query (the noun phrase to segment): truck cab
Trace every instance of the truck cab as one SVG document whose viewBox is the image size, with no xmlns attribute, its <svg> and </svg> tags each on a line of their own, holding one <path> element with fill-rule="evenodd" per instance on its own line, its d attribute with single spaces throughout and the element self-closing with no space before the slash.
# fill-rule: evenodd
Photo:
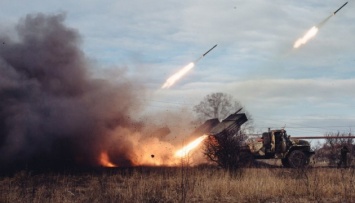
<svg viewBox="0 0 355 203">
<path fill-rule="evenodd" d="M 269 132 L 266 132 L 262 134 L 263 146 L 264 144 L 265 149 L 265 153 L 268 157 L 272 157 L 279 158 L 283 157 L 284 155 L 287 151 L 287 144 L 289 147 L 290 143 L 285 130 L 281 129 L 282 130 L 269 130 Z"/>
<path fill-rule="evenodd" d="M 253 140 L 248 144 L 249 148 L 255 159 L 281 159 L 283 166 L 297 168 L 306 166 L 309 162 L 310 156 L 315 153 L 311 150 L 309 142 L 302 140 L 292 140 L 288 134 L 287 136 L 286 130 L 282 129 L 272 130 L 269 129 L 269 131 L 262 134 L 262 137 L 256 140 Z"/>
</svg>

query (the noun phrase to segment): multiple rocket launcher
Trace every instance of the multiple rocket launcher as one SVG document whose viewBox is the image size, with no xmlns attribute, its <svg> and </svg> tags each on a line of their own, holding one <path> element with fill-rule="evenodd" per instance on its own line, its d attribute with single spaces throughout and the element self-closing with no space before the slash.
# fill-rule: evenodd
<svg viewBox="0 0 355 203">
<path fill-rule="evenodd" d="M 211 119 L 207 121 L 201 126 L 197 130 L 205 130 L 209 129 L 211 135 L 217 135 L 223 133 L 232 133 L 239 129 L 240 125 L 247 121 L 245 114 L 237 114 L 239 110 L 235 114 L 231 114 L 228 118 L 224 120 L 220 123 L 217 119 Z M 171 76 L 161 88 L 168 88 L 176 82 L 180 78 L 184 75 L 190 70 L 194 67 L 194 64 L 204 57 L 218 45 L 216 44 L 211 48 L 203 54 L 195 61 L 186 66 L 178 72 Z M 203 135 L 180 150 L 176 152 L 176 157 L 181 157 L 187 154 L 191 150 L 201 143 L 208 135 Z M 294 137 L 294 139 L 317 139 L 314 137 Z M 348 2 L 345 3 L 332 14 L 334 15 L 345 6 Z M 313 34 L 313 36 L 308 36 L 308 38 L 313 37 L 319 29 L 315 27 L 316 31 Z M 318 137 L 321 138 L 334 138 L 332 137 Z M 152 159 L 154 156 L 152 154 Z M 302 44 L 304 43 L 306 42 L 302 42 Z M 201 133 L 204 134 L 206 133 Z M 338 138 L 340 137 L 335 137 Z M 346 137 L 349 138 L 351 137 Z"/>
</svg>

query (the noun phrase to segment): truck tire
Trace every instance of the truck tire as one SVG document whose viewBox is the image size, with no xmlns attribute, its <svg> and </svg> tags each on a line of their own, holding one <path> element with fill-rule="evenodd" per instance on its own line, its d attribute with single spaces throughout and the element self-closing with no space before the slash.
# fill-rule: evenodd
<svg viewBox="0 0 355 203">
<path fill-rule="evenodd" d="M 290 166 L 290 167 L 295 168 L 301 168 L 305 167 L 308 163 L 308 158 L 305 154 L 305 153 L 299 150 L 293 150 L 288 157 L 288 162 Z"/>
</svg>

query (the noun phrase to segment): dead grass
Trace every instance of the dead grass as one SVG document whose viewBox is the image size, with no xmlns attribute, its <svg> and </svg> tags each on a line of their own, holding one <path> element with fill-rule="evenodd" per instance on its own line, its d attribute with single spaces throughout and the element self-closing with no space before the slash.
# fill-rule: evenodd
<svg viewBox="0 0 355 203">
<path fill-rule="evenodd" d="M 71 174 L 59 173 L 55 174 L 51 173 L 34 174 L 25 171 L 17 173 L 11 177 L 0 177 L 0 202 L 119 202 L 351 202 L 355 202 L 354 169 L 331 169 L 319 168 L 304 170 L 296 170 L 276 168 L 252 169 L 244 169 L 242 174 L 232 175 L 222 170 L 214 168 L 185 168 L 144 168 L 112 170 L 100 173 L 81 173 Z"/>
</svg>

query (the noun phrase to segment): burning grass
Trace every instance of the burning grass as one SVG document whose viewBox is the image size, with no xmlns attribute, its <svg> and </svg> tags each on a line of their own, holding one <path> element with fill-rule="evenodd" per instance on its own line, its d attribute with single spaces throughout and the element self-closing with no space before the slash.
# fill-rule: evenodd
<svg viewBox="0 0 355 203">
<path fill-rule="evenodd" d="M 36 174 L 24 171 L 16 173 L 13 177 L 0 177 L 0 202 L 355 202 L 354 189 L 355 169 L 331 169 L 319 168 L 304 170 L 295 170 L 276 168 L 243 169 L 240 173 L 233 175 L 217 168 L 190 168 L 186 167 L 176 168 L 140 168 L 105 170 L 98 172 L 64 173 L 44 173 Z"/>
</svg>

